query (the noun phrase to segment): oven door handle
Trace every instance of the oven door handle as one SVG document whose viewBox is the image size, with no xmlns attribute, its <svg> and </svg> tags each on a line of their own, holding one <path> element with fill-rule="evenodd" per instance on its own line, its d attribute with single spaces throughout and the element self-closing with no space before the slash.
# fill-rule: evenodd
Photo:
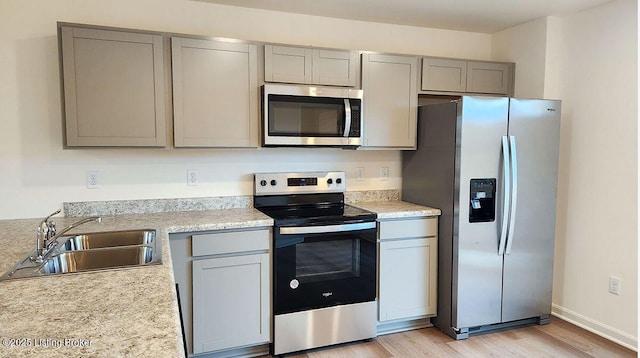
<svg viewBox="0 0 640 358">
<path fill-rule="evenodd" d="M 361 230 L 370 229 L 376 229 L 376 222 L 366 222 L 364 223 L 343 224 L 335 225 L 309 226 L 291 227 L 280 227 L 278 232 L 282 235 L 298 235 L 303 234 L 326 233 L 344 232 Z"/>
</svg>

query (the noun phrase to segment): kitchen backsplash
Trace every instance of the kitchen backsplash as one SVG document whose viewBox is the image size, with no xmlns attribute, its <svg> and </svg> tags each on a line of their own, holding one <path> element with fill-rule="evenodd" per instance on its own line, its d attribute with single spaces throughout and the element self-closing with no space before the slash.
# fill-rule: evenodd
<svg viewBox="0 0 640 358">
<path fill-rule="evenodd" d="M 225 196 L 221 197 L 187 198 L 167 199 L 126 200 L 112 201 L 63 202 L 64 216 L 71 217 L 101 215 L 110 215 L 133 214 L 163 212 L 197 211 L 253 207 L 253 196 Z M 344 193 L 346 203 L 400 200 L 400 191 L 396 189 L 385 190 L 357 191 Z"/>
</svg>

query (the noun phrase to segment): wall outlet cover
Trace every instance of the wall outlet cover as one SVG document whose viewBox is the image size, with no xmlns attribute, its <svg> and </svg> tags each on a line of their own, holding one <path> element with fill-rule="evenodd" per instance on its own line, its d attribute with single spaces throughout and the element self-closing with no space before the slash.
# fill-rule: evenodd
<svg viewBox="0 0 640 358">
<path fill-rule="evenodd" d="M 389 167 L 381 167 L 380 170 L 380 180 L 384 181 L 388 181 L 389 179 Z"/>
<path fill-rule="evenodd" d="M 198 170 L 192 169 L 188 169 L 187 172 L 187 185 L 191 186 L 195 186 L 199 184 L 199 175 Z"/>
<path fill-rule="evenodd" d="M 88 189 L 96 189 L 100 188 L 100 172 L 97 170 L 90 170 L 86 171 L 86 185 Z"/>
<path fill-rule="evenodd" d="M 610 276 L 609 279 L 609 292 L 616 295 L 620 295 L 620 280 L 619 278 L 614 276 Z"/>
</svg>

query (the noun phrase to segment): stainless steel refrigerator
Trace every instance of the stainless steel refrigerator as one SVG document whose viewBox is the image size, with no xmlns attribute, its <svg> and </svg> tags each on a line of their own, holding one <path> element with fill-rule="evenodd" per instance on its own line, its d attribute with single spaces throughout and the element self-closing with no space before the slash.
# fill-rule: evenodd
<svg viewBox="0 0 640 358">
<path fill-rule="evenodd" d="M 486 97 L 463 97 L 458 101 L 419 107 L 417 151 L 403 152 L 403 173 L 402 200 L 440 208 L 438 254 L 438 290 L 437 315 L 431 322 L 456 340 L 468 338 L 470 334 L 534 323 L 543 324 L 548 322 L 551 309 L 552 273 L 554 246 L 560 112 L 560 101 Z"/>
</svg>

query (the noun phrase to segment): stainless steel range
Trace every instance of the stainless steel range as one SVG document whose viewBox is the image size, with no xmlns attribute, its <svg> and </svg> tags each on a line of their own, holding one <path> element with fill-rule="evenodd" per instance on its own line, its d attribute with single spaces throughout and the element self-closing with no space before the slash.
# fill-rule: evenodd
<svg viewBox="0 0 640 358">
<path fill-rule="evenodd" d="M 314 172 L 310 173 L 271 173 L 255 174 L 254 180 L 255 190 L 254 206 L 274 219 L 273 258 L 273 309 L 274 317 L 272 354 L 276 355 L 329 345 L 372 338 L 376 336 L 376 214 L 344 204 L 345 172 Z"/>
</svg>

